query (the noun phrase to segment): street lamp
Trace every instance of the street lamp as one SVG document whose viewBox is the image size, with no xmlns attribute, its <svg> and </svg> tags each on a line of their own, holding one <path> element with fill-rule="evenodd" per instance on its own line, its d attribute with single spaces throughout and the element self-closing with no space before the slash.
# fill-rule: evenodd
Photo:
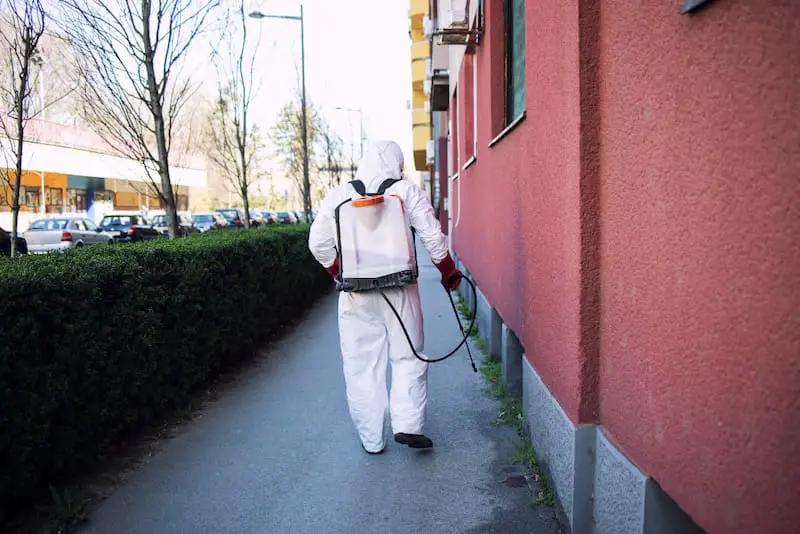
<svg viewBox="0 0 800 534">
<path fill-rule="evenodd" d="M 358 113 L 360 116 L 360 128 L 359 132 L 360 148 L 360 157 L 363 158 L 363 144 L 364 140 L 363 117 L 363 112 L 362 108 L 350 108 L 338 106 L 334 108 L 337 110 Z"/>
<path fill-rule="evenodd" d="M 302 127 L 303 167 L 304 209 L 307 219 L 310 220 L 311 204 L 311 197 L 309 173 L 308 148 L 307 118 L 306 95 L 305 62 L 304 31 L 304 15 L 303 6 L 301 2 L 299 16 L 277 15 L 265 14 L 259 11 L 253 11 L 248 16 L 255 19 L 280 19 L 296 21 L 300 21 L 301 35 L 301 83 L 302 87 L 301 100 Z"/>
</svg>

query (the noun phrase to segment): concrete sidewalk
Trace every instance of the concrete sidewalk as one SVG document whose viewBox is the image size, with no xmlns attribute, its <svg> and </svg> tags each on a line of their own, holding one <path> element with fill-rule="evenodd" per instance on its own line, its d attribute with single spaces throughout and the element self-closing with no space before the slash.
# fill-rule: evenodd
<svg viewBox="0 0 800 534">
<path fill-rule="evenodd" d="M 363 452 L 347 411 L 338 342 L 335 294 L 322 298 L 293 332 L 274 346 L 245 380 L 211 407 L 206 414 L 173 441 L 97 508 L 81 532 L 110 534 L 213 533 L 557 533 L 552 510 L 544 505 L 532 506 L 533 489 L 516 486 L 518 469 L 512 466 L 514 430 L 492 427 L 491 420 L 497 415 L 498 403 L 481 394 L 482 378 L 472 372 L 464 350 L 446 362 L 431 365 L 427 433 L 436 443 L 432 451 L 413 451 L 390 440 L 384 454 L 375 456 Z M 427 355 L 442 355 L 458 342 L 459 331 L 449 303 L 438 281 L 438 272 L 423 251 L 420 261 Z"/>
</svg>

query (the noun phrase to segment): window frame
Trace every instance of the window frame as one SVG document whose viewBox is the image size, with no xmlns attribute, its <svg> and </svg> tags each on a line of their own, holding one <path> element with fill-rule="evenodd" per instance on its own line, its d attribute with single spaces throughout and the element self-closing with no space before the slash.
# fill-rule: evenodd
<svg viewBox="0 0 800 534">
<path fill-rule="evenodd" d="M 526 88 L 525 77 L 526 73 L 525 18 L 525 0 L 504 0 L 504 44 L 505 78 L 504 82 L 505 102 L 504 126 L 508 127 L 516 122 L 526 112 Z M 521 48 L 515 41 L 515 30 L 518 30 L 522 38 Z M 518 95 L 517 90 L 521 90 L 521 97 L 520 110 L 515 105 Z M 518 6 L 522 12 L 522 17 L 514 17 L 514 11 Z M 514 53 L 521 51 L 521 61 Z M 521 69 L 515 69 L 515 63 L 521 64 Z M 515 22 L 521 26 L 521 31 Z M 521 83 L 520 88 L 515 85 Z M 516 5 L 518 2 L 521 6 Z"/>
<path fill-rule="evenodd" d="M 467 51 L 464 56 L 463 60 L 464 70 L 464 99 L 462 113 L 464 119 L 461 125 L 463 129 L 463 140 L 464 146 L 463 155 L 466 160 L 461 166 L 461 170 L 465 170 L 473 164 L 477 159 L 477 148 L 478 130 L 477 125 L 478 119 L 477 96 L 477 55 L 473 52 Z"/>
<path fill-rule="evenodd" d="M 78 188 L 67 188 L 67 207 L 75 211 L 86 211 L 88 208 L 86 190 Z"/>
<path fill-rule="evenodd" d="M 460 100 L 458 86 L 453 90 L 451 106 L 452 110 L 450 117 L 449 134 L 451 139 L 450 143 L 449 166 L 448 173 L 451 177 L 459 174 L 461 162 L 461 140 L 460 135 L 461 129 L 459 121 L 462 114 L 459 108 Z"/>
<path fill-rule="evenodd" d="M 51 205 L 56 206 L 63 206 L 63 190 L 60 188 L 51 188 L 50 193 Z"/>
<path fill-rule="evenodd" d="M 39 187 L 25 186 L 24 190 L 21 190 L 21 196 L 23 196 L 23 202 L 20 204 L 25 206 L 27 210 L 34 211 L 38 211 L 40 206 L 41 198 L 41 192 Z"/>
</svg>

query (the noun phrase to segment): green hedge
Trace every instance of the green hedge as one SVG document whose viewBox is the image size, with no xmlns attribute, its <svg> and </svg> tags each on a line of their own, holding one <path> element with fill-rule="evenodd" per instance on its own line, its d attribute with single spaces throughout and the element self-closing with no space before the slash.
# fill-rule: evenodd
<svg viewBox="0 0 800 534">
<path fill-rule="evenodd" d="M 284 227 L 203 235 L 186 239 L 90 249 L 54 256 L 0 260 L 0 517 L 43 487 L 79 472 L 107 452 L 124 433 L 164 416 L 165 411 L 187 401 L 190 393 L 227 364 L 250 357 L 265 339 L 305 310 L 314 299 L 331 286 L 329 278 L 307 250 L 307 227 Z"/>
</svg>

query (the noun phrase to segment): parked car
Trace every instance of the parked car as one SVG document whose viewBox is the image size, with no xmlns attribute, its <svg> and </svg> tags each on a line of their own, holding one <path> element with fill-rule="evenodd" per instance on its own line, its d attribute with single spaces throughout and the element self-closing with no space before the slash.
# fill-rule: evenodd
<svg viewBox="0 0 800 534">
<path fill-rule="evenodd" d="M 105 215 L 101 221 L 99 227 L 100 231 L 109 233 L 116 242 L 139 242 L 158 238 L 162 235 L 155 229 L 147 218 L 137 213 L 111 213 Z"/>
<path fill-rule="evenodd" d="M 178 236 L 186 236 L 193 233 L 198 233 L 201 231 L 194 226 L 192 219 L 183 214 L 178 214 L 178 226 L 176 229 Z M 168 235 L 168 231 L 167 218 L 166 214 L 161 214 L 153 216 L 152 223 L 153 227 L 163 235 Z"/>
<path fill-rule="evenodd" d="M 272 221 L 271 224 L 278 224 L 280 223 L 279 219 L 278 212 L 273 210 L 266 210 L 266 211 L 269 215 L 270 220 Z"/>
<path fill-rule="evenodd" d="M 217 230 L 226 228 L 228 224 L 224 217 L 220 213 L 214 212 L 212 213 L 200 213 L 192 215 L 192 220 L 193 226 L 201 232 L 206 232 L 210 230 Z"/>
<path fill-rule="evenodd" d="M 269 210 L 261 209 L 250 210 L 251 218 L 258 221 L 262 225 L 269 225 L 277 223 L 277 215 L 273 212 Z"/>
<path fill-rule="evenodd" d="M 278 223 L 281 224 L 296 224 L 297 220 L 295 216 L 290 212 L 288 211 L 280 211 L 277 213 Z"/>
<path fill-rule="evenodd" d="M 11 246 L 11 234 L 0 227 L 0 255 L 10 256 Z M 27 240 L 18 234 L 16 241 L 17 254 L 28 254 Z"/>
<path fill-rule="evenodd" d="M 28 244 L 28 252 L 36 254 L 52 252 L 61 252 L 71 249 L 76 249 L 95 244 L 110 244 L 113 240 L 112 236 L 101 231 L 93 221 L 80 217 L 56 217 L 35 220 L 24 234 Z"/>
<path fill-rule="evenodd" d="M 245 218 L 244 211 L 238 208 L 221 208 L 216 210 L 216 212 L 222 215 L 226 220 L 228 222 L 229 228 L 237 229 L 241 229 L 245 227 L 244 222 Z M 250 218 L 250 227 L 256 227 L 260 226 L 259 221 Z"/>
</svg>

